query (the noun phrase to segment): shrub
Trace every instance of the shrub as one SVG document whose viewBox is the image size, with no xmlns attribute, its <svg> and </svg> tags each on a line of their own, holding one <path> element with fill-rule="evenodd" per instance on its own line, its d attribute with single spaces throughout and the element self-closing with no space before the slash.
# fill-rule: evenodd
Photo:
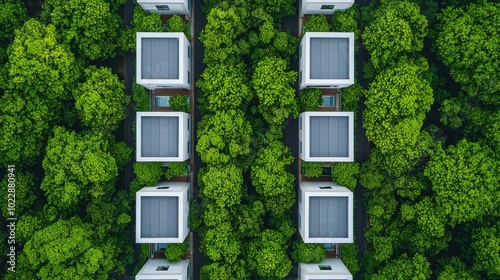
<svg viewBox="0 0 500 280">
<path fill-rule="evenodd" d="M 357 184 L 357 180 L 360 171 L 358 162 L 341 162 L 339 163 L 332 163 L 332 176 L 334 181 L 338 184 L 346 187 L 353 192 Z"/>
<path fill-rule="evenodd" d="M 170 262 L 172 263 L 176 263 L 180 261 L 185 252 L 189 249 L 189 241 L 184 241 L 186 242 L 180 243 L 167 244 L 165 252 L 166 259 Z"/>
<path fill-rule="evenodd" d="M 190 28 L 189 24 L 184 21 L 179 15 L 173 15 L 168 21 L 166 27 L 166 32 L 183 32 L 186 36 L 189 41 L 191 38 Z"/>
<path fill-rule="evenodd" d="M 299 105 L 301 110 L 304 111 L 316 111 L 318 108 L 322 103 L 322 94 L 320 89 L 318 88 L 307 88 L 302 91 L 302 92 L 299 97 Z"/>
<path fill-rule="evenodd" d="M 134 101 L 136 105 L 135 107 L 135 111 L 150 111 L 150 105 L 149 101 L 150 101 L 148 90 L 142 86 L 134 82 L 132 86 L 133 97 L 133 101 Z"/>
<path fill-rule="evenodd" d="M 136 162 L 134 165 L 134 173 L 136 174 L 136 178 L 139 184 L 143 186 L 155 186 L 159 182 L 161 178 L 164 173 L 161 162 Z"/>
<path fill-rule="evenodd" d="M 292 260 L 297 263 L 318 263 L 322 261 L 325 256 L 325 250 L 323 244 L 304 243 L 302 240 L 294 241 L 292 255 Z"/>
<path fill-rule="evenodd" d="M 303 160 L 302 164 L 304 168 L 304 170 L 307 175 L 307 177 L 316 178 L 318 178 L 322 173 L 322 167 L 323 163 L 321 162 L 304 162 Z"/>
<path fill-rule="evenodd" d="M 165 177 L 168 179 L 169 179 L 175 176 L 181 176 L 186 174 L 187 162 L 169 162 L 165 173 Z"/>
<path fill-rule="evenodd" d="M 305 33 L 306 32 L 328 32 L 330 28 L 325 15 L 310 15 L 306 23 L 304 25 L 304 35 Z"/>
<path fill-rule="evenodd" d="M 355 82 L 354 84 L 342 90 L 342 110 L 345 111 L 351 111 L 356 113 L 359 109 L 359 105 L 358 104 L 361 97 L 363 93 L 363 89 L 359 83 Z"/>
<path fill-rule="evenodd" d="M 191 110 L 190 106 L 188 103 L 188 96 L 179 94 L 175 94 L 177 95 L 172 96 L 169 101 L 169 104 L 173 111 L 188 112 Z"/>
<path fill-rule="evenodd" d="M 351 273 L 353 275 L 357 273 L 360 269 L 357 257 L 358 251 L 358 249 L 356 243 L 351 243 L 347 244 L 341 244 L 341 258 L 345 265 Z"/>
</svg>

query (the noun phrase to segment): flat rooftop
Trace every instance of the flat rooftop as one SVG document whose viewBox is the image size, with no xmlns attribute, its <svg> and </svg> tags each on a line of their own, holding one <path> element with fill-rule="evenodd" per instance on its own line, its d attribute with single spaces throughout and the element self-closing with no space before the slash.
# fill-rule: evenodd
<svg viewBox="0 0 500 280">
<path fill-rule="evenodd" d="M 310 79 L 349 79 L 349 38 L 313 38 L 310 39 Z"/>
<path fill-rule="evenodd" d="M 310 155 L 312 157 L 349 157 L 349 116 L 310 116 L 310 139 L 309 143 Z"/>
<path fill-rule="evenodd" d="M 143 157 L 179 157 L 179 117 L 169 116 L 141 116 L 141 152 Z"/>
<path fill-rule="evenodd" d="M 179 197 L 145 196 L 141 196 L 141 238 L 174 238 L 178 237 L 178 233 L 179 223 L 178 218 L 179 214 L 178 209 L 179 201 Z"/>
<path fill-rule="evenodd" d="M 309 238 L 316 238 L 321 237 L 326 238 L 348 238 L 348 197 L 312 197 L 310 197 L 309 206 Z"/>
<path fill-rule="evenodd" d="M 179 38 L 142 38 L 141 41 L 142 47 L 141 54 L 142 60 L 141 71 L 142 79 L 179 79 Z"/>
</svg>

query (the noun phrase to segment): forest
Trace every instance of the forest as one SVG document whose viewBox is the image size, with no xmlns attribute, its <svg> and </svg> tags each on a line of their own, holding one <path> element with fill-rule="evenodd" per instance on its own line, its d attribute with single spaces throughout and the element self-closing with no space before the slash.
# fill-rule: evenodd
<svg viewBox="0 0 500 280">
<path fill-rule="evenodd" d="M 369 142 L 369 157 L 365 162 L 332 164 L 331 174 L 336 182 L 353 190 L 361 188 L 364 196 L 354 198 L 365 206 L 367 222 L 363 236 L 356 236 L 356 244 L 342 244 L 342 259 L 353 275 L 366 279 L 500 279 L 500 4 L 492 0 L 383 0 L 358 2 L 349 10 L 335 12 L 332 17 L 310 16 L 303 31 L 356 32 L 356 83 L 342 91 L 343 111 L 355 111 Z M 149 92 L 135 83 L 127 95 L 119 60 L 135 49 L 135 31 L 191 33 L 180 17 L 172 17 L 164 26 L 158 14 L 146 14 L 137 4 L 130 24 L 125 24 L 119 12 L 126 0 L 46 0 L 41 4 L 18 0 L 0 0 L 0 164 L 2 229 L 0 233 L 1 279 L 115 279 L 138 271 L 147 258 L 146 247 L 138 248 L 133 239 L 136 191 L 146 185 L 155 185 L 160 179 L 182 174 L 186 169 L 186 162 L 162 167 L 161 163 L 134 163 L 133 148 L 124 143 L 122 124 L 127 114 L 149 110 Z M 297 179 L 291 168 L 298 161 L 285 142 L 283 130 L 302 111 L 315 111 L 322 101 L 318 89 L 307 89 L 297 96 L 297 72 L 291 69 L 298 58 L 299 38 L 282 25 L 288 19 L 297 17 L 297 0 L 203 0 L 203 14 L 207 21 L 199 37 L 204 51 L 204 70 L 196 84 L 196 103 L 202 116 L 197 125 L 196 151 L 204 165 L 196 176 L 200 194 L 191 204 L 191 229 L 202 237 L 200 249 L 207 259 L 199 273 L 199 279 L 282 279 L 290 275 L 294 264 L 319 262 L 326 254 L 323 244 L 304 244 L 298 235 L 293 209 L 296 202 Z M 16 273 L 9 272 L 7 218 L 15 216 Z M 178 260 L 187 246 L 179 243 L 166 251 L 168 260 Z M 131 164 L 136 177 L 129 186 L 122 183 L 126 166 Z M 320 164 L 305 165 L 307 175 L 317 177 L 322 173 Z M 178 96 L 173 105 L 175 111 L 188 111 L 185 100 Z M 15 211 L 7 203 L 15 177 Z"/>
</svg>

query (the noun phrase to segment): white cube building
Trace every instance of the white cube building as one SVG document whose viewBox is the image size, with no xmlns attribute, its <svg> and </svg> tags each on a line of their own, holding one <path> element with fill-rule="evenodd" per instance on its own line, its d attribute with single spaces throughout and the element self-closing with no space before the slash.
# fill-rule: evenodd
<svg viewBox="0 0 500 280">
<path fill-rule="evenodd" d="M 323 279 L 334 280 L 351 280 L 353 279 L 352 275 L 344 264 L 341 259 L 331 258 L 325 258 L 321 263 L 315 264 L 310 264 L 300 263 L 298 269 L 299 276 L 298 279 L 301 280 L 318 280 Z"/>
<path fill-rule="evenodd" d="M 302 238 L 305 243 L 353 243 L 353 193 L 349 189 L 337 185 L 333 182 L 303 182 L 299 183 L 299 213 L 298 222 L 299 232 Z"/>
<path fill-rule="evenodd" d="M 183 243 L 189 232 L 189 212 L 190 190 L 190 183 L 186 182 L 160 182 L 156 187 L 144 187 L 136 193 L 136 243 Z"/>
<path fill-rule="evenodd" d="M 192 89 L 191 62 L 191 44 L 183 32 L 136 32 L 136 82 L 141 85 L 151 90 L 165 88 Z"/>
<path fill-rule="evenodd" d="M 149 259 L 143 267 L 138 273 L 135 278 L 137 280 L 160 280 L 158 279 L 166 280 L 164 279 L 173 280 L 191 280 L 191 271 L 190 264 L 189 260 L 182 260 L 176 263 L 171 263 L 164 259 Z"/>
<path fill-rule="evenodd" d="M 299 115 L 299 156 L 303 161 L 312 162 L 354 162 L 354 112 L 340 112 L 332 111 L 318 112 L 314 112 L 304 112 Z"/>
<path fill-rule="evenodd" d="M 331 15 L 334 11 L 339 10 L 345 10 L 350 8 L 354 4 L 354 0 L 299 0 L 300 10 L 300 17 L 302 17 L 306 14 L 324 14 Z"/>
<path fill-rule="evenodd" d="M 299 72 L 299 88 L 303 89 L 307 87 L 326 88 L 342 88 L 350 86 L 354 83 L 354 33 L 350 32 L 306 32 L 302 39 L 299 50 L 300 69 Z"/>
<path fill-rule="evenodd" d="M 177 14 L 190 16 L 191 12 L 191 0 L 137 0 L 137 3 L 146 11 L 151 13 L 166 14 Z"/>
<path fill-rule="evenodd" d="M 183 112 L 136 112 L 136 160 L 140 162 L 181 162 L 185 161 L 191 157 L 191 115 Z"/>
</svg>

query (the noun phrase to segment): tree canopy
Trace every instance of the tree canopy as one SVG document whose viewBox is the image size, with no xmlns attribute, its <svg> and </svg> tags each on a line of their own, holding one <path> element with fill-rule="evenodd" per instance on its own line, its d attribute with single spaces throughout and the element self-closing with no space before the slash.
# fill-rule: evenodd
<svg viewBox="0 0 500 280">
<path fill-rule="evenodd" d="M 461 84 L 463 89 L 471 96 L 476 96 L 488 103 L 500 105 L 499 93 L 500 89 L 500 74 L 498 70 L 500 66 L 500 4 L 486 1 L 480 1 L 465 7 L 448 7 L 438 16 L 439 24 L 437 37 L 435 41 L 438 56 L 449 69 L 452 77 L 455 81 Z"/>
</svg>

